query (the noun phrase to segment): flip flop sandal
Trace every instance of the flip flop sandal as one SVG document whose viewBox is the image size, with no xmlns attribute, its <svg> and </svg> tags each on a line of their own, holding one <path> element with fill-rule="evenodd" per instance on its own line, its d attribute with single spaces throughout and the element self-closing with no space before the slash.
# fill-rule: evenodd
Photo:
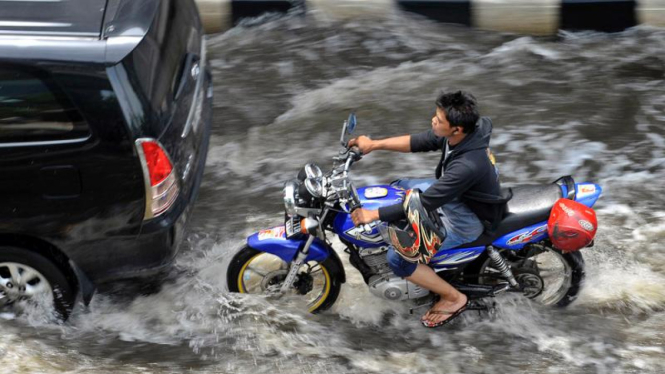
<svg viewBox="0 0 665 374">
<path fill-rule="evenodd" d="M 465 304 L 457 310 L 453 312 L 449 311 L 441 311 L 437 310 L 429 311 L 429 313 L 434 314 L 450 315 L 450 317 L 444 320 L 437 323 L 432 323 L 422 320 L 421 319 L 421 323 L 424 327 L 431 328 L 435 328 L 443 326 L 449 323 L 465 311 L 466 311 L 469 305 L 469 299 Z"/>
</svg>

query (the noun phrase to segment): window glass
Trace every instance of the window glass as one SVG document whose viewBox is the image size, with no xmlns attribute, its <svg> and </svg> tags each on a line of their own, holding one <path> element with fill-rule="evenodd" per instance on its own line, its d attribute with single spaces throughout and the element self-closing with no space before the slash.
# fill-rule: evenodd
<svg viewBox="0 0 665 374">
<path fill-rule="evenodd" d="M 89 133 L 87 126 L 76 109 L 51 80 L 45 77 L 39 77 L 23 70 L 18 70 L 0 67 L 0 143 L 6 143 L 66 140 L 88 137 Z"/>
</svg>

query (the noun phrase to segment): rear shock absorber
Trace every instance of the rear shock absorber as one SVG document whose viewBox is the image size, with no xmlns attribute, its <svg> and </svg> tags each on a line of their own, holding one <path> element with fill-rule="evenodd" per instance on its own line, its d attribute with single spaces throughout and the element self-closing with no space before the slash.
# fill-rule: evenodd
<svg viewBox="0 0 665 374">
<path fill-rule="evenodd" d="M 498 251 L 491 246 L 487 247 L 488 254 L 492 262 L 496 269 L 500 272 L 502 276 L 506 278 L 512 287 L 515 288 L 519 286 L 512 272 L 507 264 L 504 259 Z"/>
</svg>

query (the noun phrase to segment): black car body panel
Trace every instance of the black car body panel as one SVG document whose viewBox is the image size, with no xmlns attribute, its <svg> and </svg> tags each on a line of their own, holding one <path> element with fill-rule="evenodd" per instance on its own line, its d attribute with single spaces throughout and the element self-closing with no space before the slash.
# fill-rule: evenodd
<svg viewBox="0 0 665 374">
<path fill-rule="evenodd" d="M 17 34 L 64 35 L 91 36 L 98 38 L 105 9 L 106 0 L 66 1 L 29 1 L 13 0 L 0 2 L 0 18 L 4 23 L 3 30 Z"/>
<path fill-rule="evenodd" d="M 45 243 L 64 254 L 94 283 L 150 274 L 169 266 L 176 252 L 203 173 L 210 131 L 212 94 L 211 81 L 205 62 L 205 45 L 196 7 L 190 0 L 108 0 L 100 16 L 73 23 L 69 30 L 50 35 L 28 29 L 4 28 L 0 31 L 0 78 L 15 85 L 11 92 L 22 99 L 48 102 L 30 123 L 38 130 L 14 129 L 9 111 L 22 112 L 0 93 L 0 170 L 4 176 L 0 181 L 0 192 L 4 198 L 0 205 L 0 241 L 26 237 Z M 135 141 L 145 137 L 157 139 L 168 153 L 177 173 L 180 192 L 173 206 L 160 216 L 145 221 L 146 187 Z M 88 4 L 86 0 L 79 0 L 66 3 Z M 93 37 L 94 23 L 98 29 Z"/>
</svg>

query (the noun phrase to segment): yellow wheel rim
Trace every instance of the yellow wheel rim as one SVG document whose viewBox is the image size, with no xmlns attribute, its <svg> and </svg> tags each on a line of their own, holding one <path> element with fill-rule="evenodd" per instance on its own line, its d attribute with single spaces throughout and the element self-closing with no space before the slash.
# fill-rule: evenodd
<svg viewBox="0 0 665 374">
<path fill-rule="evenodd" d="M 266 278 L 278 273 L 283 274 L 288 268 L 288 264 L 276 256 L 268 253 L 262 252 L 251 257 L 247 262 L 243 264 L 237 278 L 237 285 L 240 293 L 253 294 L 261 294 L 267 291 L 263 286 Z M 313 279 L 312 290 L 303 296 L 316 295 L 308 304 L 308 311 L 313 312 L 321 306 L 329 296 L 331 288 L 331 278 L 329 272 L 322 264 L 311 261 L 307 263 L 312 269 L 320 268 L 320 272 L 317 270 L 310 273 Z M 309 268 L 304 264 L 301 270 Z"/>
</svg>

